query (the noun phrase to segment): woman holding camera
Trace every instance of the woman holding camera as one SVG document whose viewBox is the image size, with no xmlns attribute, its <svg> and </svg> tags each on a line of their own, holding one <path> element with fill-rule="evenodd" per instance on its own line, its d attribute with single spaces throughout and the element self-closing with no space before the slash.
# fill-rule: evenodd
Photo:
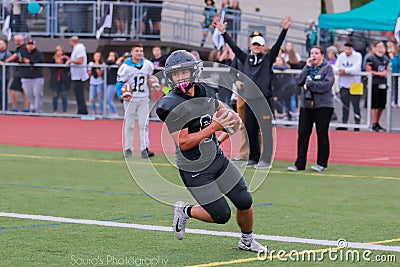
<svg viewBox="0 0 400 267">
<path fill-rule="evenodd" d="M 104 81 L 103 77 L 104 73 L 104 68 L 96 67 L 92 67 L 95 65 L 103 65 L 104 61 L 101 52 L 95 52 L 93 56 L 93 61 L 88 63 L 88 74 L 90 78 L 89 100 L 91 104 L 91 110 L 93 115 L 102 115 L 104 107 L 103 103 L 104 89 Z M 96 111 L 96 98 L 99 103 L 99 112 Z"/>
<path fill-rule="evenodd" d="M 324 61 L 324 57 L 323 48 L 318 46 L 311 47 L 310 58 L 307 59 L 306 64 L 301 73 L 296 76 L 296 81 L 302 89 L 302 93 L 300 103 L 300 113 L 298 129 L 297 154 L 297 158 L 294 166 L 288 167 L 288 171 L 296 171 L 305 170 L 307 159 L 307 154 L 310 136 L 312 132 L 313 124 L 316 123 L 316 128 L 318 144 L 317 164 L 311 167 L 312 170 L 320 172 L 327 169 L 329 155 L 330 149 L 328 132 L 330 120 L 334 109 L 333 101 L 332 88 L 334 81 L 334 75 L 332 67 Z"/>
</svg>

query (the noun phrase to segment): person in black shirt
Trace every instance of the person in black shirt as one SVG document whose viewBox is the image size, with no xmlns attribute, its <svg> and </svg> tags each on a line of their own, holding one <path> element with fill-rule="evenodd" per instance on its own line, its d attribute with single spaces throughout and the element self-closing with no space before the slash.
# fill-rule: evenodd
<svg viewBox="0 0 400 267">
<path fill-rule="evenodd" d="M 36 47 L 36 42 L 32 39 L 27 42 L 25 47 L 20 51 L 21 56 L 19 59 L 20 63 L 30 64 L 30 66 L 25 66 L 20 68 L 21 81 L 22 87 L 29 101 L 30 105 L 30 112 L 43 112 L 43 103 L 44 81 L 44 75 L 42 67 L 35 67 L 34 64 L 44 62 L 43 55 Z"/>
<path fill-rule="evenodd" d="M 371 107 L 372 129 L 373 131 L 378 132 L 381 130 L 386 131 L 379 123 L 379 121 L 383 111 L 385 108 L 387 100 L 387 74 L 389 66 L 390 60 L 385 54 L 386 52 L 386 47 L 382 41 L 376 41 L 373 45 L 374 50 L 374 54 L 366 59 L 366 71 L 372 73 L 372 102 Z"/>
<path fill-rule="evenodd" d="M 207 96 L 206 83 L 199 82 L 199 76 L 202 65 L 190 53 L 184 50 L 177 50 L 167 58 L 164 74 L 171 90 L 169 94 L 161 99 L 157 108 L 157 114 L 161 120 L 165 122 L 176 145 L 177 166 L 181 177 L 186 187 L 199 204 L 193 206 L 181 201 L 175 202 L 173 229 L 175 234 L 179 240 L 183 240 L 187 222 L 191 217 L 206 222 L 224 224 L 230 220 L 231 211 L 224 195 L 230 199 L 237 209 L 237 222 L 243 234 L 237 246 L 241 249 L 254 252 L 266 251 L 265 247 L 255 241 L 252 235 L 254 218 L 253 217 L 252 198 L 247 189 L 246 182 L 238 169 L 225 155 L 221 149 L 215 133 L 232 126 L 232 120 L 228 117 L 229 110 L 222 111 L 222 115 L 217 115 L 224 107 L 222 103 L 215 99 Z"/>
<path fill-rule="evenodd" d="M 15 111 L 16 112 L 18 111 L 17 102 L 18 92 L 20 92 L 24 103 L 24 107 L 23 111 L 25 112 L 29 112 L 29 104 L 28 99 L 24 92 L 22 88 L 20 70 L 22 69 L 19 67 L 15 67 L 15 72 L 14 72 L 12 81 L 10 87 L 9 91 L 11 98 L 12 104 L 11 111 Z M 14 42 L 17 47 L 15 52 L 8 58 L 4 61 L 7 63 L 11 62 L 18 63 L 21 56 L 20 50 L 21 51 L 24 47 L 25 49 L 25 43 L 24 36 L 20 34 L 18 34 L 14 36 Z"/>
<path fill-rule="evenodd" d="M 165 65 L 166 60 L 166 56 L 162 54 L 162 50 L 160 46 L 155 46 L 152 48 L 152 52 L 153 56 L 150 60 L 154 64 L 155 70 L 163 68 Z M 156 73 L 159 71 L 155 72 Z"/>
<path fill-rule="evenodd" d="M 260 91 L 254 90 L 244 90 L 244 97 L 246 101 L 245 112 L 245 118 L 244 122 L 247 133 L 250 150 L 249 159 L 246 166 L 253 166 L 259 169 L 271 168 L 273 149 L 272 122 L 272 115 L 270 111 L 267 115 L 262 106 L 266 99 L 270 107 L 271 106 L 272 88 L 271 83 L 273 75 L 272 66 L 278 54 L 286 35 L 288 29 L 292 23 L 291 17 L 287 16 L 282 22 L 282 30 L 277 40 L 268 53 L 264 53 L 265 47 L 265 42 L 264 38 L 260 36 L 256 36 L 252 39 L 250 47 L 251 54 L 247 54 L 236 45 L 226 32 L 226 23 L 224 23 L 218 18 L 215 19 L 215 25 L 222 34 L 225 41 L 232 49 L 236 56 L 243 65 L 243 73 L 249 77 L 258 87 Z M 260 128 L 262 133 L 263 149 L 260 154 L 260 147 L 259 132 Z"/>
<path fill-rule="evenodd" d="M 118 66 L 116 62 L 118 58 L 118 53 L 115 51 L 110 51 L 108 55 L 107 59 L 105 63 L 108 65 L 107 72 L 107 81 L 106 102 L 109 108 L 109 110 L 110 116 L 114 117 L 118 115 L 116 109 L 114 102 L 115 92 L 116 94 L 116 87 Z"/>
</svg>

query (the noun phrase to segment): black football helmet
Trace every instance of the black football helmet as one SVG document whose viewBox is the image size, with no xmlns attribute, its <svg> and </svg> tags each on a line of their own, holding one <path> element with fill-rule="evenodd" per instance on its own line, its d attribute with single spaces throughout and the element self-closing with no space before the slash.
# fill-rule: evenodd
<svg viewBox="0 0 400 267">
<path fill-rule="evenodd" d="M 192 54 L 185 50 L 179 50 L 172 53 L 167 59 L 165 65 L 164 71 L 164 75 L 167 81 L 167 83 L 171 90 L 174 90 L 175 92 L 186 93 L 188 89 L 189 89 L 197 82 L 198 82 L 201 71 L 201 61 L 197 61 L 195 57 Z M 185 69 L 189 69 L 191 72 L 190 78 L 176 81 L 173 81 L 172 77 L 172 73 L 181 70 Z"/>
</svg>

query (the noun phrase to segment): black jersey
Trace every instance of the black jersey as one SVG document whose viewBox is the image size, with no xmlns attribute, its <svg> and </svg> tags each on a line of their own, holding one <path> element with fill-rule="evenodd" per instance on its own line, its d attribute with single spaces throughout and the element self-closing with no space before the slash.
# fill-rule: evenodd
<svg viewBox="0 0 400 267">
<path fill-rule="evenodd" d="M 366 64 L 371 66 L 372 70 L 375 71 L 382 72 L 386 70 L 390 62 L 390 59 L 385 55 L 381 57 L 380 57 L 375 54 L 367 58 L 366 63 Z M 387 78 L 386 77 L 378 76 L 373 76 L 372 79 L 372 84 L 386 84 L 387 80 Z"/>
<path fill-rule="evenodd" d="M 193 97 L 173 91 L 159 101 L 156 112 L 160 119 L 165 122 L 170 133 L 176 132 L 183 129 L 188 128 L 189 133 L 197 132 L 207 127 L 211 124 L 213 115 L 218 107 L 218 100 L 208 97 L 206 93 L 206 84 L 200 83 L 195 85 L 195 94 Z M 197 171 L 206 167 L 215 159 L 216 155 L 222 153 L 214 133 L 210 137 L 204 140 L 197 146 L 191 149 L 183 151 L 176 145 L 177 164 L 180 169 L 184 169 L 188 171 Z"/>
</svg>

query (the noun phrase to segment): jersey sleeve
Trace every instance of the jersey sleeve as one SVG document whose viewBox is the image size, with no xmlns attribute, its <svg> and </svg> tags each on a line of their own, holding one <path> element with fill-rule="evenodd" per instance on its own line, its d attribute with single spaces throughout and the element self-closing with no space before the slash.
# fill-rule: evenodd
<svg viewBox="0 0 400 267">
<path fill-rule="evenodd" d="M 126 65 L 124 64 L 118 69 L 117 76 L 117 82 L 121 82 L 124 83 L 128 81 L 128 77 Z"/>
<path fill-rule="evenodd" d="M 173 112 L 169 110 L 159 107 L 156 111 L 157 114 L 161 121 L 165 122 L 169 132 L 172 133 L 179 131 L 183 129 L 185 124 L 184 122 L 181 122 L 181 116 L 179 116 Z"/>
</svg>

